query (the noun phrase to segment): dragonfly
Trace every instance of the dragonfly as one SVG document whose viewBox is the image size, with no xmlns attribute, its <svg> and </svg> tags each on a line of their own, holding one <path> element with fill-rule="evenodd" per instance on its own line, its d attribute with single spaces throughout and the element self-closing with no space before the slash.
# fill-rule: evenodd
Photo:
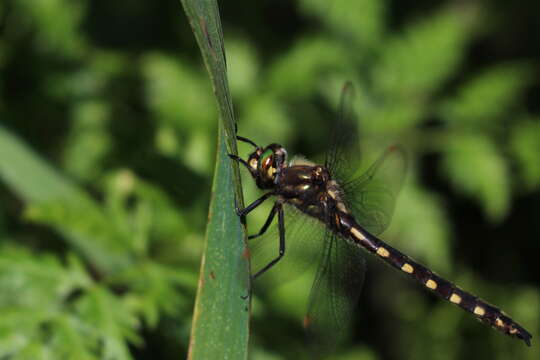
<svg viewBox="0 0 540 360">
<path fill-rule="evenodd" d="M 367 251 L 414 280 L 443 299 L 474 315 L 478 319 L 505 334 L 522 340 L 530 347 L 531 335 L 524 328 L 498 308 L 457 286 L 388 244 L 378 237 L 389 226 L 398 192 L 401 187 L 406 169 L 406 157 L 402 146 L 391 146 L 360 176 L 354 176 L 358 156 L 353 149 L 357 141 L 354 129 L 355 118 L 353 110 L 354 90 L 352 83 L 348 82 L 343 86 L 340 101 L 340 114 L 334 126 L 330 148 L 323 166 L 300 157 L 289 160 L 285 147 L 275 143 L 263 147 L 248 138 L 237 136 L 237 140 L 247 143 L 255 148 L 245 160 L 234 154 L 228 155 L 248 170 L 258 188 L 267 192 L 244 208 L 236 211 L 243 218 L 270 198 L 274 200 L 270 213 L 258 233 L 248 236 L 250 242 L 270 232 L 272 239 L 265 238 L 259 245 L 260 267 L 251 278 L 256 279 L 271 269 L 282 267 L 281 274 L 289 280 L 302 271 L 303 264 L 319 263 L 309 298 L 307 314 L 304 319 L 304 326 L 311 343 L 324 350 L 337 346 L 347 334 L 364 279 L 365 261 L 363 254 Z M 295 253 L 296 258 L 287 259 L 289 251 Z M 267 232 L 271 225 L 274 230 Z M 304 255 L 303 261 L 297 258 Z"/>
</svg>

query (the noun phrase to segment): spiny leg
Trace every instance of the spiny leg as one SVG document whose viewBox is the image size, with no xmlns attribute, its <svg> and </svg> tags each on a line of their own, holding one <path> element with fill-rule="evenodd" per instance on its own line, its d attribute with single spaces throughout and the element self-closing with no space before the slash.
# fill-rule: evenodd
<svg viewBox="0 0 540 360">
<path fill-rule="evenodd" d="M 235 205 L 236 211 L 238 216 L 242 218 L 261 204 L 271 196 L 275 194 L 272 192 L 270 192 L 265 194 L 258 199 L 253 202 L 242 210 L 239 210 L 236 204 L 236 198 L 235 201 Z M 249 292 L 246 296 L 241 296 L 242 299 L 246 299 L 250 297 L 251 297 L 251 293 L 252 289 L 250 288 Z M 274 208 L 277 206 L 275 205 L 271 212 L 275 212 Z M 271 219 L 267 219 L 267 223 L 268 223 L 272 220 Z M 253 279 L 257 276 L 258 276 L 260 272 L 253 277 Z M 280 243 L 280 254 L 281 252 L 281 241 Z M 271 214 L 272 219 L 274 215 Z M 264 224 L 268 227 L 268 225 Z M 262 228 L 261 231 L 259 232 L 262 232 Z M 248 239 L 250 238 L 249 236 Z"/>
<path fill-rule="evenodd" d="M 271 261 L 254 275 L 252 279 L 255 279 L 267 271 L 275 265 L 283 256 L 285 252 L 285 230 L 284 219 L 283 206 L 280 202 L 276 202 L 275 207 L 277 209 L 278 217 L 279 239 L 279 252 L 278 256 Z"/>
<path fill-rule="evenodd" d="M 228 155 L 231 159 L 236 161 L 243 165 L 244 166 L 251 172 L 252 172 L 252 170 L 248 163 L 237 155 L 233 154 L 228 154 Z M 246 142 L 247 143 L 255 147 L 255 149 L 259 147 L 251 140 L 247 138 L 240 136 L 237 135 L 236 137 L 238 141 Z"/>
<path fill-rule="evenodd" d="M 228 155 L 231 159 L 236 161 L 243 165 L 244 166 L 251 172 L 251 170 L 248 164 L 245 160 L 234 154 L 228 154 Z"/>
<path fill-rule="evenodd" d="M 248 143 L 252 145 L 257 148 L 259 147 L 252 141 L 251 140 L 241 136 L 236 135 L 237 140 L 240 141 Z M 239 133 L 238 132 L 238 126 L 236 122 L 235 124 L 235 134 Z"/>
<path fill-rule="evenodd" d="M 256 148 L 258 148 L 258 145 L 257 145 L 251 140 L 247 138 L 240 136 L 236 136 L 237 140 L 240 141 L 251 144 L 253 146 Z"/>
<path fill-rule="evenodd" d="M 266 200 L 269 195 L 270 194 L 265 194 L 265 195 L 247 207 L 242 210 L 240 210 L 238 206 L 237 200 L 235 197 L 235 209 L 237 214 L 241 217 L 245 216 L 245 215 L 259 205 L 265 200 Z M 234 154 L 228 154 L 229 157 L 233 160 L 238 162 L 244 166 L 252 175 L 253 177 L 253 170 L 245 160 Z"/>
<path fill-rule="evenodd" d="M 529 347 L 532 336 L 521 326 L 508 316 L 501 310 L 481 299 L 463 290 L 451 282 L 437 275 L 424 266 L 416 262 L 404 254 L 388 245 L 382 241 L 355 225 L 349 228 L 352 239 L 358 244 L 377 255 L 386 262 L 395 268 L 400 270 L 408 275 L 439 296 L 448 301 L 473 314 L 480 320 L 501 332 L 522 339 Z"/>
<path fill-rule="evenodd" d="M 263 225 L 257 234 L 252 235 L 248 236 L 248 239 L 253 239 L 258 237 L 264 234 L 273 220 L 277 211 L 277 203 L 276 203 L 271 210 L 268 217 Z"/>
<path fill-rule="evenodd" d="M 260 205 L 271 196 L 275 194 L 272 192 L 270 192 L 265 194 L 258 199 L 254 201 L 249 205 L 243 209 L 241 210 L 237 208 L 236 209 L 237 215 L 241 217 L 243 217 L 256 208 Z"/>
</svg>

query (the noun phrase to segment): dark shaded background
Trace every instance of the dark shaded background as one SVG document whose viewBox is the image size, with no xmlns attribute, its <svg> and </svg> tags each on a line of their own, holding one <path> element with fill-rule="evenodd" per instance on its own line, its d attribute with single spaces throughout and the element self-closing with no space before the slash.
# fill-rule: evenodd
<svg viewBox="0 0 540 360">
<path fill-rule="evenodd" d="M 540 41 L 539 4 L 533 1 L 337 1 L 302 0 L 220 3 L 232 92 L 241 134 L 262 144 L 278 141 L 294 153 L 321 159 L 342 82 L 351 79 L 357 87 L 363 158 L 366 166 L 388 145 L 399 141 L 408 150 L 411 164 L 391 228 L 381 237 L 472 292 L 504 309 L 533 334 L 532 349 L 477 323 L 471 316 L 437 299 L 386 266 L 371 259 L 351 342 L 335 357 L 342 359 L 536 359 L 540 300 L 538 271 L 540 198 L 539 45 Z M 212 176 L 217 124 L 215 102 L 197 47 L 179 1 L 6 0 L 0 4 L 0 127 L 35 152 L 32 158 L 49 164 L 92 205 L 77 206 L 63 198 L 46 198 L 51 192 L 28 161 L 33 197 L 24 192 L 12 170 L 14 156 L 0 136 L 0 320 L 0 358 L 39 358 L 49 354 L 54 358 L 174 359 L 186 352 Z M 255 292 L 252 334 L 252 358 L 259 359 L 306 357 L 301 324 L 310 279 L 274 290 Z M 77 245 L 80 235 L 90 244 L 102 242 L 118 248 L 122 265 L 113 265 Z M 245 179 L 247 201 L 256 198 L 258 191 Z M 265 217 L 263 210 L 250 217 L 250 230 Z M 242 145 L 241 155 L 250 150 Z"/>
</svg>

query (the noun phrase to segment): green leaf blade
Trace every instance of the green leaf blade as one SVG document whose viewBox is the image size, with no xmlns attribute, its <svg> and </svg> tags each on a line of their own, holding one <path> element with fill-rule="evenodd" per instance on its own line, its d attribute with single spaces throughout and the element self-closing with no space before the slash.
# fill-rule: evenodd
<svg viewBox="0 0 540 360">
<path fill-rule="evenodd" d="M 183 6 L 201 51 L 217 99 L 220 118 L 216 162 L 208 222 L 192 326 L 188 359 L 215 359 L 220 358 L 247 359 L 248 353 L 249 325 L 249 294 L 250 282 L 249 259 L 244 231 L 235 210 L 235 199 L 239 199 L 238 206 L 243 206 L 240 179 L 237 165 L 233 167 L 228 153 L 237 154 L 236 146 L 234 114 L 228 85 L 222 32 L 216 0 L 195 1 L 191 0 L 182 0 Z"/>
<path fill-rule="evenodd" d="M 210 211 L 210 220 L 207 228 L 206 241 L 201 268 L 190 343 L 189 359 L 202 359 L 219 358 L 242 359 L 247 358 L 247 348 L 249 333 L 249 301 L 246 297 L 249 293 L 249 269 L 246 255 L 248 254 L 243 241 L 243 232 L 233 207 L 234 201 L 234 193 L 231 189 L 232 171 L 221 131 L 219 144 L 220 152 L 216 167 Z"/>
</svg>

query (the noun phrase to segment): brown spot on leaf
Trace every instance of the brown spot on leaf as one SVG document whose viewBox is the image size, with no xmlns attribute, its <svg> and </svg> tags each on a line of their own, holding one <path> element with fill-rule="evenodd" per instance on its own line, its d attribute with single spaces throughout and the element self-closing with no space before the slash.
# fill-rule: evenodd
<svg viewBox="0 0 540 360">
<path fill-rule="evenodd" d="M 200 26 L 203 33 L 204 34 L 210 50 L 214 59 L 216 59 L 216 55 L 212 41 L 210 35 L 209 35 L 207 26 L 206 22 L 204 18 L 200 18 Z"/>
<path fill-rule="evenodd" d="M 248 247 L 245 247 L 244 251 L 243 251 L 242 255 L 245 259 L 249 259 L 250 257 L 250 252 Z"/>
</svg>

